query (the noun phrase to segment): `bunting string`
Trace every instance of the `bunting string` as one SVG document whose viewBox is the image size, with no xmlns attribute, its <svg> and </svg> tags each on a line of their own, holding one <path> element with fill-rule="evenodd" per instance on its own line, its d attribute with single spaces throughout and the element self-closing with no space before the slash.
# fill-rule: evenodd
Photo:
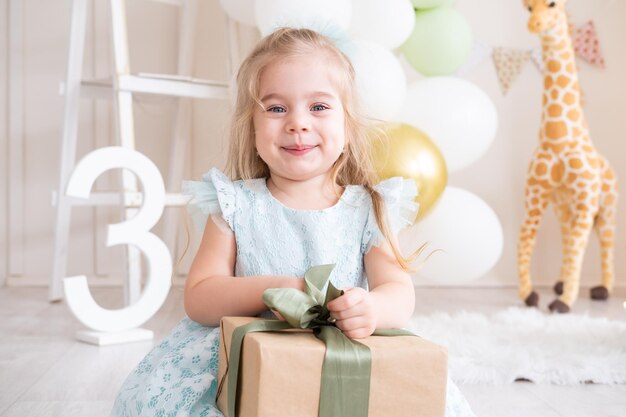
<svg viewBox="0 0 626 417">
<path fill-rule="evenodd" d="M 503 95 L 507 94 L 515 81 L 529 62 L 533 63 L 535 68 L 542 74 L 544 67 L 541 46 L 531 49 L 520 49 L 498 46 L 491 46 L 479 41 L 475 41 L 469 58 L 463 66 L 456 72 L 456 76 L 464 76 L 490 56 L 493 61 L 501 90 Z M 572 25 L 572 40 L 576 57 L 595 67 L 602 69 L 607 67 L 601 50 L 600 43 L 593 20 L 589 20 L 580 26 Z M 606 3 L 607 7 L 612 3 Z"/>
</svg>

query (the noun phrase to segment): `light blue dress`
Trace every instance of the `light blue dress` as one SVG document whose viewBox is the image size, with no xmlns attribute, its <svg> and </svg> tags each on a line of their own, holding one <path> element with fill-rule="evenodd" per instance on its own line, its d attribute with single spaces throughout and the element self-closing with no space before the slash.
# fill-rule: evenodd
<svg viewBox="0 0 626 417">
<path fill-rule="evenodd" d="M 331 263 L 336 264 L 330 279 L 337 288 L 360 286 L 367 289 L 367 278 L 364 271 L 363 257 L 373 245 L 379 245 L 383 238 L 376 222 L 369 193 L 362 186 L 347 186 L 340 199 L 334 206 L 321 210 L 301 210 L 288 208 L 271 195 L 264 179 L 232 181 L 216 168 L 203 175 L 202 181 L 190 181 L 183 184 L 184 192 L 193 195 L 190 210 L 195 222 L 202 228 L 209 214 L 219 227 L 235 234 L 237 245 L 235 276 L 280 275 L 300 277 L 312 266 Z M 120 390 L 111 417 L 224 417 L 215 405 L 217 382 L 219 328 L 207 327 L 185 318 L 173 330 L 170 335 L 151 351 L 130 374 Z M 392 178 L 377 185 L 376 190 L 383 196 L 390 226 L 395 233 L 410 224 L 418 206 L 413 202 L 417 192 L 413 181 Z M 472 417 L 473 413 L 454 383 L 448 382 L 446 417 Z M 262 315 L 272 317 L 271 312 Z"/>
</svg>

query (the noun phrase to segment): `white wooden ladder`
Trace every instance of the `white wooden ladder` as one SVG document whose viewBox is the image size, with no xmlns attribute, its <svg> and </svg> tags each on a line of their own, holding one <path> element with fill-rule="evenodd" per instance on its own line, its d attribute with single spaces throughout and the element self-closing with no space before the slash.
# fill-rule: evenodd
<svg viewBox="0 0 626 417">
<path fill-rule="evenodd" d="M 62 281 L 65 276 L 68 252 L 68 245 L 72 206 L 78 204 L 99 206 L 104 205 L 118 205 L 124 209 L 126 218 L 132 217 L 143 200 L 135 176 L 125 169 L 122 175 L 123 193 L 92 192 L 90 198 L 81 203 L 64 195 L 66 187 L 75 165 L 79 116 L 79 101 L 81 95 L 93 98 L 112 98 L 115 117 L 116 138 L 119 145 L 131 149 L 135 149 L 135 139 L 133 115 L 133 93 L 146 93 L 179 97 L 175 133 L 171 145 L 167 190 L 178 189 L 182 179 L 187 146 L 190 136 L 191 99 L 229 99 L 228 83 L 195 79 L 191 77 L 193 60 L 194 40 L 198 0 L 157 0 L 181 7 L 178 65 L 178 72 L 175 76 L 152 74 L 131 74 L 130 69 L 125 0 L 110 0 L 114 63 L 114 72 L 111 78 L 106 80 L 83 80 L 82 76 L 88 0 L 73 0 L 68 65 L 64 87 L 65 103 L 59 184 L 56 199 L 57 210 L 53 266 L 49 291 L 49 301 L 60 301 L 63 297 Z M 141 289 L 141 257 L 138 249 L 128 246 L 128 278 L 124 284 L 124 301 L 128 306 L 138 299 Z M 177 226 L 175 213 L 169 213 L 164 222 L 164 240 L 170 248 L 175 246 Z M 165 206 L 181 206 L 187 202 L 181 194 L 166 193 Z M 233 45 L 229 42 L 231 54 Z"/>
</svg>

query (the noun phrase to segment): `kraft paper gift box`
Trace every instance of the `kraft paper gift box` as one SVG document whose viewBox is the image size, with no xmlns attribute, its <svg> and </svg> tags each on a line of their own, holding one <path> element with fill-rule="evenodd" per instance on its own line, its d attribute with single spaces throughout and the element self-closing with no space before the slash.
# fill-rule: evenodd
<svg viewBox="0 0 626 417">
<path fill-rule="evenodd" d="M 290 329 L 279 332 L 267 332 L 249 333 L 244 338 L 240 362 L 237 405 L 237 417 L 317 417 L 322 367 L 326 346 L 308 330 Z M 445 413 L 447 374 L 447 352 L 445 348 L 416 336 L 372 336 L 358 341 L 370 347 L 372 360 L 368 417 L 443 417 Z M 235 328 L 259 319 L 246 317 L 224 317 L 221 322 L 221 337 L 219 357 L 218 383 L 220 387 L 218 394 L 218 407 L 228 417 L 227 410 L 227 362 L 232 334 Z"/>
</svg>

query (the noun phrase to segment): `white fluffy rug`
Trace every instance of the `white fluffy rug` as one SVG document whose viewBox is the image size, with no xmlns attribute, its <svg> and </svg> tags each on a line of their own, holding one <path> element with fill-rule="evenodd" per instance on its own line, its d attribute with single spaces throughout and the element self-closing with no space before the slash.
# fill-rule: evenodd
<svg viewBox="0 0 626 417">
<path fill-rule="evenodd" d="M 464 312 L 451 315 L 441 313 L 414 318 L 410 327 L 416 334 L 447 347 L 449 355 L 450 378 L 459 383 L 470 384 L 478 383 L 499 384 L 511 383 L 521 378 L 542 384 L 576 384 L 583 383 L 626 384 L 626 321 L 618 321 L 572 314 L 557 315 L 544 313 L 536 309 L 512 308 L 492 315 Z"/>
</svg>

